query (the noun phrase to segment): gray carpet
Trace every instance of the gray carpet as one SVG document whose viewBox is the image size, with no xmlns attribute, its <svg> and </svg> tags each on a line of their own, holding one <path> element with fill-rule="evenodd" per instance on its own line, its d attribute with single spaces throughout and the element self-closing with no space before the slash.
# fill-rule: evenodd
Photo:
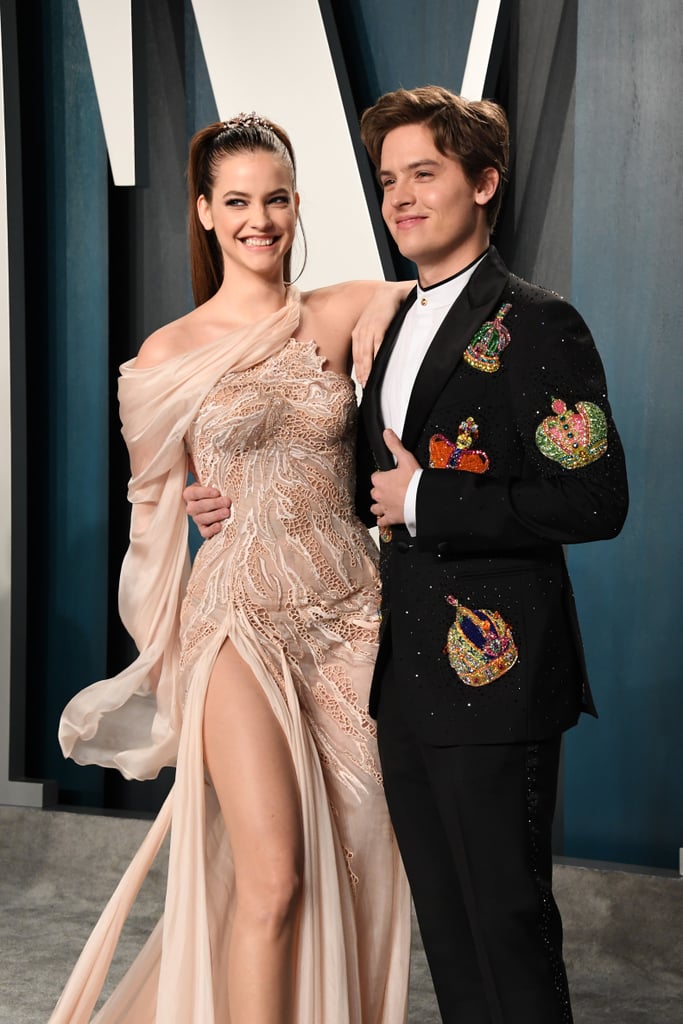
<svg viewBox="0 0 683 1024">
<path fill-rule="evenodd" d="M 73 963 L 103 905 L 149 825 L 139 820 L 0 807 L 0 1024 L 44 1024 Z M 584 867 L 564 862 L 555 867 L 555 889 L 565 922 L 566 954 L 575 1011 L 575 1024 L 683 1024 L 683 881 L 677 877 Z M 162 856 L 143 888 L 123 936 L 109 982 L 112 986 L 157 919 L 163 904 L 164 865 Z M 439 1024 L 440 1020 L 418 935 L 414 928 L 410 1024 Z"/>
</svg>

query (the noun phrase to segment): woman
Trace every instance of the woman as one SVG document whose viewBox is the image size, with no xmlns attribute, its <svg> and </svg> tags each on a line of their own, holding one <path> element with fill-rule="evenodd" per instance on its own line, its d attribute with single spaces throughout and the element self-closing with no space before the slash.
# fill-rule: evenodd
<svg viewBox="0 0 683 1024">
<path fill-rule="evenodd" d="M 64 711 L 59 735 L 64 752 L 79 762 L 117 766 L 126 777 L 151 778 L 163 765 L 177 762 L 175 787 L 96 927 L 52 1016 L 52 1024 L 87 1022 L 100 990 L 125 916 L 173 819 L 165 917 L 96 1019 L 103 1024 L 156 1021 L 162 1024 L 395 1024 L 405 1019 L 409 944 L 409 898 L 383 796 L 372 723 L 366 709 L 377 631 L 377 580 L 374 546 L 352 510 L 354 391 L 348 376 L 351 329 L 378 285 L 361 281 L 300 294 L 286 284 L 299 206 L 292 147 L 283 129 L 252 114 L 201 130 L 191 142 L 189 172 L 191 262 L 196 309 L 147 338 L 135 360 L 123 365 L 119 391 L 123 431 L 131 456 L 131 543 L 122 568 L 119 609 L 141 655 L 129 669 L 78 694 Z M 233 498 L 232 516 L 200 550 L 189 575 L 183 490 L 189 460 L 198 479 Z M 384 302 L 395 308 L 406 286 L 384 286 Z"/>
</svg>

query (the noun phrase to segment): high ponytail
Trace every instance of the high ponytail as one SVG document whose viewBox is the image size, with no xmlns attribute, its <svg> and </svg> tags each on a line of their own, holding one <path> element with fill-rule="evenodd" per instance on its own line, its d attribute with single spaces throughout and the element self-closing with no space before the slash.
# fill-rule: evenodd
<svg viewBox="0 0 683 1024">
<path fill-rule="evenodd" d="M 296 187 L 296 162 L 291 142 L 285 131 L 277 125 L 253 113 L 241 114 L 229 121 L 214 123 L 198 131 L 191 139 L 188 164 L 188 206 L 190 268 L 193 294 L 196 305 L 202 304 L 214 295 L 222 284 L 224 272 L 223 257 L 214 231 L 205 229 L 200 221 L 197 208 L 197 200 L 202 194 L 210 203 L 218 167 L 222 158 L 260 150 L 271 153 L 282 160 L 291 170 L 293 191 Z M 290 280 L 291 250 L 285 254 L 284 271 L 285 280 Z"/>
</svg>

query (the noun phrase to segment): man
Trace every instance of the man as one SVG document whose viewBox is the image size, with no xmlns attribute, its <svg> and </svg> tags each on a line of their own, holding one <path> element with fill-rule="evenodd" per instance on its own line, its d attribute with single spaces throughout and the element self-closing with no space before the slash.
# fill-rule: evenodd
<svg viewBox="0 0 683 1024">
<path fill-rule="evenodd" d="M 494 103 L 470 103 L 437 86 L 386 94 L 362 116 L 361 131 L 383 190 L 383 216 L 402 253 L 418 266 L 418 283 L 390 326 L 373 366 L 361 405 L 358 456 L 358 508 L 368 524 L 376 521 L 381 535 L 382 625 L 370 707 L 376 717 L 386 794 L 413 896 L 442 1018 L 448 1024 L 568 1024 L 572 1019 L 563 959 L 561 920 L 551 892 L 551 836 L 561 735 L 585 711 L 594 714 L 562 544 L 614 537 L 626 517 L 627 491 L 622 448 L 611 417 L 601 363 L 588 329 L 577 313 L 560 298 L 511 275 L 490 243 L 507 168 L 509 131 L 503 111 Z M 190 510 L 206 513 L 206 501 Z"/>
<path fill-rule="evenodd" d="M 562 544 L 614 537 L 622 526 L 628 502 L 622 448 L 611 417 L 601 363 L 586 325 L 565 301 L 510 274 L 488 241 L 498 213 L 508 154 L 508 129 L 503 111 L 493 103 L 470 103 L 437 86 L 386 94 L 362 116 L 361 133 L 383 187 L 383 217 L 402 254 L 418 265 L 418 283 L 384 338 L 363 396 L 359 445 L 359 511 L 374 515 L 381 532 L 382 632 L 371 697 L 389 806 L 407 872 L 443 1021 L 455 1024 L 563 1024 L 572 1020 L 563 960 L 561 922 L 551 891 L 551 837 L 561 732 L 575 724 L 582 710 L 594 714 Z M 369 497 L 362 494 L 374 463 Z"/>
</svg>

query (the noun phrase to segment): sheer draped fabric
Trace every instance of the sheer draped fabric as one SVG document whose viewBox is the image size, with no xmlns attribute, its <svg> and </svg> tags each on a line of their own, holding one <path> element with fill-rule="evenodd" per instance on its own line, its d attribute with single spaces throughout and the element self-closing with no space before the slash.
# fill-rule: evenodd
<svg viewBox="0 0 683 1024">
<path fill-rule="evenodd" d="M 376 648 L 378 585 L 374 545 L 352 512 L 354 395 L 348 379 L 323 370 L 314 342 L 293 340 L 299 317 L 298 293 L 290 288 L 286 306 L 271 317 L 147 371 L 124 363 L 119 390 L 124 435 L 131 454 L 131 540 L 120 577 L 120 615 L 141 653 L 128 669 L 79 693 L 66 708 L 59 733 L 63 751 L 80 763 L 109 764 L 130 778 L 153 778 L 163 765 L 177 765 L 174 788 L 88 941 L 51 1019 L 51 1024 L 143 1024 L 224 1024 L 229 1021 L 225 976 L 235 891 L 230 842 L 203 759 L 202 724 L 206 688 L 217 653 L 228 636 L 259 681 L 289 743 L 301 795 L 305 851 L 304 892 L 296 962 L 296 1021 L 301 1024 L 400 1024 L 406 1016 L 410 924 L 408 892 L 384 800 L 367 698 Z M 95 1017 L 91 1018 L 124 920 L 169 828 L 171 841 L 165 914 L 127 974 Z M 216 537 L 202 545 L 190 573 L 185 510 L 181 499 L 189 450 L 201 481 L 231 495 L 234 513 Z"/>
</svg>

